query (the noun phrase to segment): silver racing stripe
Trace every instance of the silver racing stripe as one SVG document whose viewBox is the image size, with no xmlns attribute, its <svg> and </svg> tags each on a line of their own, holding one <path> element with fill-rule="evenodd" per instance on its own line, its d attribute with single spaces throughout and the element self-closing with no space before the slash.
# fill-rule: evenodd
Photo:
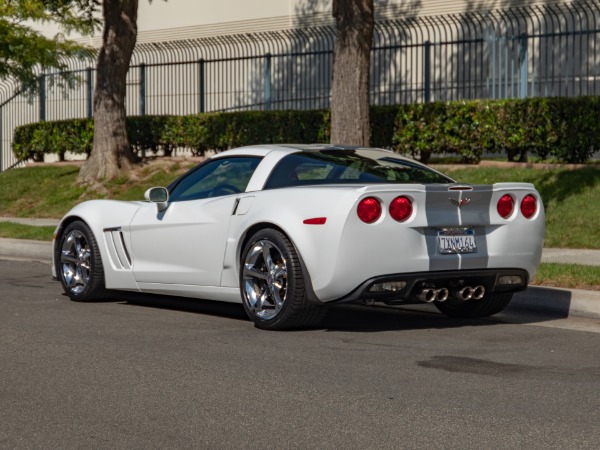
<svg viewBox="0 0 600 450">
<path fill-rule="evenodd" d="M 449 226 L 456 226 L 460 224 L 459 208 L 451 204 L 449 200 L 450 197 L 459 200 L 460 191 L 449 193 L 447 186 L 433 185 L 425 185 L 426 199 L 426 207 L 427 227 L 425 230 L 425 236 L 429 260 L 429 271 L 458 270 L 460 267 L 460 256 L 456 254 L 442 255 L 438 254 L 438 231 Z"/>
<path fill-rule="evenodd" d="M 464 196 L 468 196 L 471 200 L 470 204 L 459 208 L 460 212 L 462 223 L 474 229 L 477 248 L 477 252 L 472 254 L 464 254 L 461 258 L 461 269 L 471 269 L 488 268 L 489 260 L 489 255 L 487 241 L 487 234 L 490 230 L 490 217 L 491 201 L 493 193 L 493 187 L 490 185 L 477 185 L 472 192 L 464 192 Z"/>
<path fill-rule="evenodd" d="M 489 260 L 488 253 L 486 229 L 489 229 L 490 219 L 489 213 L 491 198 L 493 193 L 492 186 L 473 186 L 473 190 L 467 190 L 449 191 L 447 186 L 426 186 L 426 207 L 427 227 L 424 232 L 429 259 L 429 270 L 434 271 L 487 268 Z M 438 232 L 443 228 L 466 227 L 474 229 L 477 248 L 477 252 L 470 254 L 439 254 L 438 249 Z"/>
<path fill-rule="evenodd" d="M 437 271 L 458 270 L 460 267 L 460 254 L 453 254 L 441 255 L 437 252 L 438 242 L 438 228 L 425 228 L 425 236 L 429 259 L 429 271 Z"/>
<path fill-rule="evenodd" d="M 461 254 L 461 260 L 460 269 L 479 269 L 488 268 L 489 256 L 487 242 L 486 227 L 478 226 L 479 227 L 474 227 L 475 237 L 477 248 L 477 252 L 469 254 Z"/>
<path fill-rule="evenodd" d="M 460 225 L 459 208 L 450 203 L 450 197 L 460 201 L 460 197 L 461 191 L 449 192 L 446 185 L 425 185 L 426 201 L 426 208 L 427 226 L 431 228 L 435 227 L 440 228 Z"/>
<path fill-rule="evenodd" d="M 458 193 L 463 195 L 460 199 L 461 200 L 466 197 L 470 198 L 470 202 L 468 204 L 456 209 L 460 215 L 463 225 L 471 225 L 475 226 L 488 225 L 490 222 L 490 205 L 493 192 L 492 186 L 484 185 L 476 185 L 472 191 L 462 191 Z M 450 192 L 451 196 L 456 193 Z"/>
</svg>

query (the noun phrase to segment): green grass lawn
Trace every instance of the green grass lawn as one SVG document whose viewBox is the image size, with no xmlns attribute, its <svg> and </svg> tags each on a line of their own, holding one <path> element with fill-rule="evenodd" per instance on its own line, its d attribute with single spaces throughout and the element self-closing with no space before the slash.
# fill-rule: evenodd
<svg viewBox="0 0 600 450">
<path fill-rule="evenodd" d="M 61 218 L 66 212 L 78 203 L 88 199 L 107 198 L 125 200 L 142 200 L 146 189 L 153 186 L 166 186 L 178 176 L 196 164 L 194 163 L 167 162 L 159 165 L 149 165 L 136 169 L 133 178 L 121 177 L 104 184 L 101 189 L 95 189 L 87 188 L 76 185 L 76 179 L 80 167 L 67 165 L 63 166 L 43 165 L 11 170 L 0 173 L 0 215 L 7 217 Z"/>
<path fill-rule="evenodd" d="M 21 239 L 25 239 L 47 241 L 51 241 L 55 227 L 51 226 L 36 226 L 26 225 L 9 222 L 0 222 L 0 238 Z"/>
<path fill-rule="evenodd" d="M 566 288 L 573 288 L 593 290 L 600 290 L 600 267 L 596 266 L 589 266 L 576 264 L 542 263 L 539 268 L 533 280 L 532 284 L 538 285 L 559 287 Z"/>
<path fill-rule="evenodd" d="M 600 166 L 592 166 L 573 170 L 558 168 L 549 169 L 478 167 L 456 170 L 448 174 L 458 181 L 475 184 L 489 184 L 497 182 L 526 182 L 533 183 L 540 193 L 545 206 L 546 220 L 545 247 L 600 249 Z"/>
</svg>

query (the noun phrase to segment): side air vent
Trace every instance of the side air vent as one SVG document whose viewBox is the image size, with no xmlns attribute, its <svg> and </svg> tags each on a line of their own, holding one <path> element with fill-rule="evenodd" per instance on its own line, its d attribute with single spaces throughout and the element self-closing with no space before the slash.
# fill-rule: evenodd
<svg viewBox="0 0 600 450">
<path fill-rule="evenodd" d="M 108 228 L 103 230 L 106 242 L 106 246 L 113 266 L 118 269 L 131 269 L 131 259 L 130 254 L 125 243 L 124 237 L 120 227 Z"/>
</svg>

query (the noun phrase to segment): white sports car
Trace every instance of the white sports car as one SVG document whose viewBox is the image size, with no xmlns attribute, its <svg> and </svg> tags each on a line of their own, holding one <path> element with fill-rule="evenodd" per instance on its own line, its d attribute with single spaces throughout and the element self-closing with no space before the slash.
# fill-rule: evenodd
<svg viewBox="0 0 600 450">
<path fill-rule="evenodd" d="M 499 183 L 492 185 L 469 185 L 458 182 L 424 165 L 386 150 L 322 145 L 268 145 L 244 147 L 216 154 L 166 187 L 154 187 L 145 192 L 146 201 L 93 200 L 77 205 L 62 220 L 55 233 L 53 273 L 71 299 L 84 302 L 116 295 L 114 291 L 129 291 L 190 297 L 242 303 L 248 315 L 260 329 L 284 329 L 304 327 L 318 323 L 331 303 L 402 304 L 433 302 L 441 312 L 454 317 L 480 317 L 494 314 L 506 308 L 514 292 L 526 289 L 540 262 L 543 243 L 545 217 L 541 196 L 530 183 Z"/>
</svg>

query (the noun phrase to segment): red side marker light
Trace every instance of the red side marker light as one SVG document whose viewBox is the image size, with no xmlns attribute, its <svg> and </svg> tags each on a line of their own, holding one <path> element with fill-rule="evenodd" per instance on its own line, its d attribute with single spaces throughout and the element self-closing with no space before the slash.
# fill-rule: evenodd
<svg viewBox="0 0 600 450">
<path fill-rule="evenodd" d="M 326 223 L 326 217 L 318 217 L 314 218 L 306 219 L 302 222 L 305 224 L 314 225 L 322 225 Z"/>
</svg>

